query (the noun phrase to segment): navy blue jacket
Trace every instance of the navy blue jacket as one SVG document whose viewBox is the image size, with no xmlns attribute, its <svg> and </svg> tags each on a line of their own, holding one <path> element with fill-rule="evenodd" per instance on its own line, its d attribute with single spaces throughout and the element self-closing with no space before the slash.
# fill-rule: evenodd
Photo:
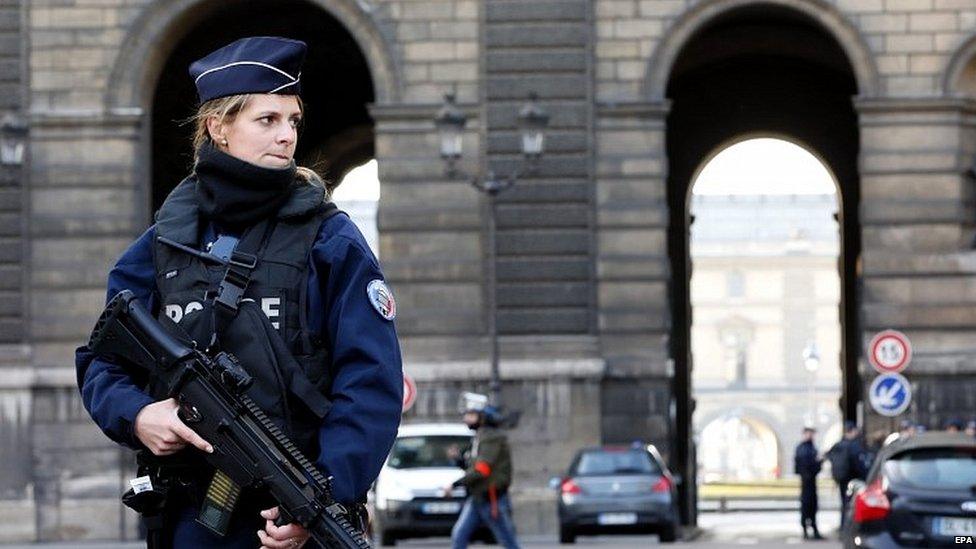
<svg viewBox="0 0 976 549">
<path fill-rule="evenodd" d="M 378 263 L 361 234 L 346 214 L 341 213 L 324 220 L 311 250 L 308 284 L 308 328 L 331 344 L 332 371 L 336 373 L 329 399 L 334 403 L 321 428 L 319 438 L 322 451 L 316 462 L 326 474 L 334 476 L 334 494 L 339 502 L 353 502 L 362 498 L 378 474 L 395 438 L 401 415 L 403 386 L 400 351 L 393 322 L 385 320 L 371 305 L 365 288 L 373 280 L 383 278 Z M 76 351 L 76 373 L 84 405 L 99 426 L 112 440 L 132 448 L 143 448 L 133 431 L 134 418 L 142 408 L 153 401 L 119 366 L 95 357 L 85 346 Z M 131 290 L 148 310 L 157 312 L 152 251 L 155 228 L 151 227 L 124 252 L 109 275 L 107 298 L 124 289 Z M 214 240 L 214 229 L 209 227 L 204 241 Z"/>
<path fill-rule="evenodd" d="M 800 476 L 802 480 L 806 481 L 815 479 L 822 469 L 822 461 L 818 458 L 817 449 L 812 441 L 803 441 L 795 448 L 794 465 L 795 473 Z"/>
</svg>

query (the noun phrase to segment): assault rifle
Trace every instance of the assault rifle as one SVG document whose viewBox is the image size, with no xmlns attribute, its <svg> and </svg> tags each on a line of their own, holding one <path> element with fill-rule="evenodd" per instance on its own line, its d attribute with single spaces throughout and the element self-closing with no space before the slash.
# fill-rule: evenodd
<svg viewBox="0 0 976 549">
<path fill-rule="evenodd" d="M 95 354 L 122 359 L 121 365 L 134 365 L 144 371 L 153 373 L 155 398 L 175 398 L 180 406 L 178 413 L 182 421 L 213 446 L 213 453 L 204 454 L 206 460 L 224 476 L 222 494 L 231 493 L 235 497 L 241 487 L 264 487 L 279 504 L 279 525 L 294 522 L 302 525 L 323 549 L 370 549 L 370 542 L 350 522 L 345 508 L 334 500 L 330 483 L 245 393 L 253 380 L 233 355 L 222 352 L 213 357 L 195 349 L 171 333 L 140 305 L 131 291 L 123 290 L 111 299 L 94 328 L 88 346 Z"/>
</svg>

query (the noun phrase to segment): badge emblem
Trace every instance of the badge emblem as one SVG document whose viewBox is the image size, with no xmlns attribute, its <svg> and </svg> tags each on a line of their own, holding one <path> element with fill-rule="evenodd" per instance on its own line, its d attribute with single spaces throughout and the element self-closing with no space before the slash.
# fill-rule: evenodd
<svg viewBox="0 0 976 549">
<path fill-rule="evenodd" d="M 396 304 L 392 293 L 383 280 L 375 279 L 368 284 L 367 289 L 367 294 L 371 304 L 381 317 L 387 320 L 393 320 L 396 315 Z"/>
</svg>

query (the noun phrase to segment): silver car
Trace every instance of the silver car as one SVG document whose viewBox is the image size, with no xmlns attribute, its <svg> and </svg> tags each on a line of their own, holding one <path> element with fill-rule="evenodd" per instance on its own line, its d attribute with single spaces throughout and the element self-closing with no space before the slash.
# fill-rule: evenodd
<svg viewBox="0 0 976 549">
<path fill-rule="evenodd" d="M 679 527 L 675 480 L 652 445 L 636 445 L 621 447 L 607 446 L 580 450 L 574 459 L 565 478 L 554 478 L 551 485 L 559 491 L 558 510 L 561 543 L 574 543 L 577 535 L 657 533 L 662 542 L 671 542 L 676 539 Z"/>
</svg>

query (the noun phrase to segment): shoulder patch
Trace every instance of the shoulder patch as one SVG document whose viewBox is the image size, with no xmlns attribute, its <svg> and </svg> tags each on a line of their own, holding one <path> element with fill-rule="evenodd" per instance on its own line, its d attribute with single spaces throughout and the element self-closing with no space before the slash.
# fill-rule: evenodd
<svg viewBox="0 0 976 549">
<path fill-rule="evenodd" d="M 391 322 L 396 316 L 396 304 L 392 293 L 383 280 L 379 279 L 374 279 L 367 285 L 367 295 L 371 304 L 380 316 Z"/>
</svg>

